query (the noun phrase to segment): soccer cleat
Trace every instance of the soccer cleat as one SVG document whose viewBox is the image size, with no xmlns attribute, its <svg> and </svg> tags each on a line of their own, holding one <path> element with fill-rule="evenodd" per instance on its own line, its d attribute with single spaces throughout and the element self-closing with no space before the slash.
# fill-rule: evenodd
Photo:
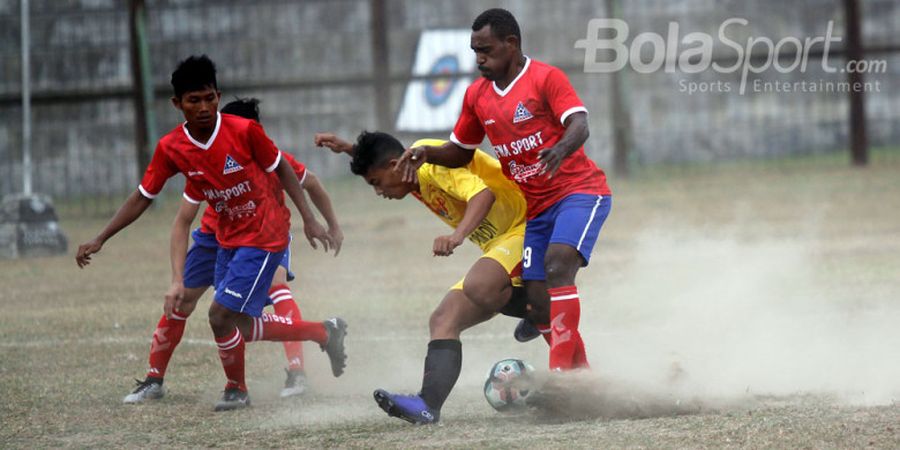
<svg viewBox="0 0 900 450">
<path fill-rule="evenodd" d="M 217 402 L 213 411 L 225 411 L 239 409 L 249 407 L 251 404 L 249 396 L 247 392 L 236 388 L 228 388 L 224 391 L 222 399 Z"/>
<path fill-rule="evenodd" d="M 284 369 L 287 375 L 285 385 L 280 394 L 282 398 L 300 395 L 306 391 L 307 387 L 307 381 L 304 372 L 301 370 L 292 370 Z"/>
<path fill-rule="evenodd" d="M 343 342 L 346 335 L 347 324 L 344 320 L 338 317 L 334 317 L 323 322 L 328 338 L 326 343 L 321 346 L 322 351 L 326 352 L 330 360 L 332 372 L 335 377 L 339 377 L 346 366 L 346 356 Z"/>
<path fill-rule="evenodd" d="M 526 319 L 521 319 L 517 325 L 514 332 L 514 338 L 519 342 L 528 342 L 542 335 L 532 322 Z"/>
<path fill-rule="evenodd" d="M 432 411 L 425 402 L 419 395 L 407 395 L 393 394 L 381 389 L 377 389 L 374 393 L 374 397 L 379 407 L 392 417 L 397 417 L 416 425 L 436 424 L 439 419 L 439 411 Z"/>
<path fill-rule="evenodd" d="M 135 404 L 142 403 L 147 400 L 152 400 L 161 399 L 165 394 L 165 389 L 163 386 L 163 378 L 146 377 L 144 381 L 136 380 L 136 387 L 133 392 L 124 398 L 123 403 L 128 404 Z"/>
</svg>

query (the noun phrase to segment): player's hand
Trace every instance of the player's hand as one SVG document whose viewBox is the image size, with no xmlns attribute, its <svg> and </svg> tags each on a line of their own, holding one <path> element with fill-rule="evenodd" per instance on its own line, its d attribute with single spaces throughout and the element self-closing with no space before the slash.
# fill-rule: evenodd
<svg viewBox="0 0 900 450">
<path fill-rule="evenodd" d="M 539 175 L 547 174 L 547 180 L 553 177 L 561 165 L 566 156 L 567 156 L 563 150 L 555 146 L 550 148 L 541 150 L 538 155 L 539 161 L 543 163 L 543 167 Z"/>
<path fill-rule="evenodd" d="M 339 138 L 335 134 L 329 133 L 316 133 L 314 139 L 315 145 L 318 147 L 325 147 L 336 153 L 352 153 L 353 147 L 351 143 Z"/>
<path fill-rule="evenodd" d="M 328 252 L 329 248 L 333 247 L 332 237 L 324 227 L 316 220 L 312 219 L 304 222 L 304 233 L 310 244 L 314 249 L 318 249 L 318 245 L 316 241 L 319 241 L 326 252 Z"/>
<path fill-rule="evenodd" d="M 449 256 L 453 254 L 454 249 L 462 244 L 464 238 L 457 236 L 454 234 L 439 236 L 434 240 L 433 247 L 433 252 L 435 256 Z"/>
<path fill-rule="evenodd" d="M 337 257 L 340 252 L 344 236 L 339 226 L 336 226 L 329 228 L 328 233 L 330 235 L 332 244 L 335 251 L 334 257 Z"/>
<path fill-rule="evenodd" d="M 165 294 L 164 309 L 164 314 L 168 319 L 172 319 L 174 311 L 182 311 L 182 303 L 184 299 L 184 286 L 182 282 L 173 282 L 169 289 Z"/>
<path fill-rule="evenodd" d="M 398 160 L 393 169 L 396 172 L 400 172 L 402 175 L 402 182 L 415 182 L 417 179 L 417 171 L 427 160 L 426 147 L 421 146 L 407 149 Z"/>
<path fill-rule="evenodd" d="M 76 256 L 76 261 L 79 267 L 82 268 L 91 263 L 91 255 L 100 252 L 104 242 L 95 237 L 94 239 L 79 246 Z"/>
</svg>

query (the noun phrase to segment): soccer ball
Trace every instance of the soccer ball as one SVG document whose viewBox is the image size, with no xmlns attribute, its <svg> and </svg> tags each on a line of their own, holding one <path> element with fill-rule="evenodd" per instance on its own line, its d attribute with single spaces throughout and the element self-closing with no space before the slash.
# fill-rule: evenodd
<svg viewBox="0 0 900 450">
<path fill-rule="evenodd" d="M 496 411 L 508 412 L 524 408 L 527 398 L 534 388 L 534 375 L 535 369 L 529 364 L 522 360 L 514 358 L 508 358 L 497 362 L 491 367 L 484 385 L 484 394 L 487 401 Z"/>
</svg>

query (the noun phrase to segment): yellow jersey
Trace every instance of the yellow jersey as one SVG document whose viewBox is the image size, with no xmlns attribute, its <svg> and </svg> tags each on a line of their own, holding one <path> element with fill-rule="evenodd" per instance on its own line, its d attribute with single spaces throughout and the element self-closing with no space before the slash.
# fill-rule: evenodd
<svg viewBox="0 0 900 450">
<path fill-rule="evenodd" d="M 476 149 L 473 158 L 467 166 L 453 169 L 427 163 L 423 164 L 418 170 L 419 191 L 412 194 L 450 226 L 456 228 L 464 216 L 467 204 L 470 199 L 485 189 L 490 189 L 495 197 L 495 201 L 487 215 L 473 232 L 467 238 L 486 252 L 491 247 L 496 238 L 510 232 L 524 233 L 526 210 L 526 202 L 519 188 L 503 174 L 498 161 L 479 149 Z M 422 139 L 414 142 L 413 147 L 426 145 L 433 146 L 443 145 L 446 141 L 435 139 Z"/>
</svg>

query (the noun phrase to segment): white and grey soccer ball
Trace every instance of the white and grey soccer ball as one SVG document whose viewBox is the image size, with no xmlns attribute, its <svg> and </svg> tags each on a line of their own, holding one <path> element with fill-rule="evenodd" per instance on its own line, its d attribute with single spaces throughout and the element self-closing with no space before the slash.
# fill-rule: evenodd
<svg viewBox="0 0 900 450">
<path fill-rule="evenodd" d="M 484 385 L 484 394 L 487 401 L 496 411 L 510 412 L 522 409 L 526 406 L 526 400 L 535 387 L 534 367 L 521 359 L 513 358 L 507 358 L 497 362 L 491 367 Z"/>
</svg>

